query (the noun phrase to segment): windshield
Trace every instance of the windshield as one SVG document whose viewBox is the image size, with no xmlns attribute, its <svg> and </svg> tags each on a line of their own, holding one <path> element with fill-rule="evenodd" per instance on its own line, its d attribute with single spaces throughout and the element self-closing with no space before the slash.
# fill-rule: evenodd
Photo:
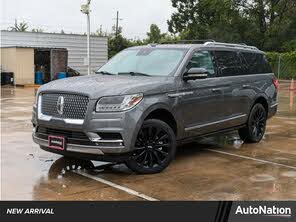
<svg viewBox="0 0 296 222">
<path fill-rule="evenodd" d="M 144 48 L 142 49 L 128 49 L 121 52 L 115 56 L 108 62 L 97 71 L 97 73 L 106 74 L 112 74 L 116 75 L 127 74 L 135 75 L 156 76 L 167 76 L 171 74 L 177 67 L 182 60 L 187 50 L 181 49 L 170 49 Z"/>
</svg>

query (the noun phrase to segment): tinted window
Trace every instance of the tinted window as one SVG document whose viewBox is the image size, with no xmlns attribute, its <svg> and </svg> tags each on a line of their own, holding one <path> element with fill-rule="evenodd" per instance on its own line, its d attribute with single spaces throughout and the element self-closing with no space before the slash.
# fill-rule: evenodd
<svg viewBox="0 0 296 222">
<path fill-rule="evenodd" d="M 252 53 L 247 53 L 245 52 L 241 54 L 244 58 L 246 62 L 246 66 L 247 70 L 246 73 L 249 74 L 254 74 L 267 73 L 271 73 L 272 71 L 270 66 L 264 54 Z"/>
<path fill-rule="evenodd" d="M 213 76 L 215 75 L 215 71 L 211 54 L 207 51 L 197 51 L 199 52 L 195 52 L 192 57 L 187 66 L 187 69 L 194 68 L 202 68 L 206 69 L 209 73 L 209 76 Z"/>
<path fill-rule="evenodd" d="M 215 54 L 217 62 L 218 68 L 219 66 L 219 71 L 221 76 L 229 76 L 240 75 L 244 73 L 245 71 L 240 58 L 237 52 L 227 51 L 216 51 Z"/>
</svg>

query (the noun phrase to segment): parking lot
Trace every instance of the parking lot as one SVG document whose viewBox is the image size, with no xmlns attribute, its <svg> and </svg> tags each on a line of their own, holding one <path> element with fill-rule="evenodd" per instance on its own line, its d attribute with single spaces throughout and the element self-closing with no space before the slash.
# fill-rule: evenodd
<svg viewBox="0 0 296 222">
<path fill-rule="evenodd" d="M 31 137 L 32 128 L 31 123 L 31 114 L 36 88 L 2 88 L 1 105 L 1 137 L 2 157 L 1 161 L 2 169 L 2 199 L 7 200 L 133 200 L 296 200 L 296 105 L 295 92 L 289 92 L 289 82 L 280 82 L 279 109 L 277 116 L 268 121 L 266 136 L 260 144 L 243 144 L 235 132 L 224 135 L 204 138 L 192 144 L 179 148 L 175 161 L 162 173 L 151 175 L 137 175 L 128 170 L 124 165 L 105 166 L 102 162 L 92 162 L 96 166 L 103 166 L 93 170 L 75 170 L 78 166 L 91 163 L 80 163 L 70 162 L 57 155 L 45 152 L 39 149 L 38 145 L 34 144 Z M 71 166 L 75 171 L 68 171 Z"/>
</svg>

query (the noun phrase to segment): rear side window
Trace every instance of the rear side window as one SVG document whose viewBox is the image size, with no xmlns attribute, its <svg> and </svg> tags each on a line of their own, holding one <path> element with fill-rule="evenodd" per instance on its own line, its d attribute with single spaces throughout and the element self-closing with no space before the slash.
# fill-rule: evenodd
<svg viewBox="0 0 296 222">
<path fill-rule="evenodd" d="M 246 74 L 256 74 L 267 73 L 271 73 L 272 71 L 270 66 L 264 54 L 253 53 L 249 53 L 243 52 L 242 55 L 245 60 L 246 64 Z"/>
<path fill-rule="evenodd" d="M 245 73 L 245 69 L 237 52 L 229 51 L 215 51 L 215 53 L 216 59 L 220 74 L 220 76 L 230 76 L 241 75 Z"/>
</svg>

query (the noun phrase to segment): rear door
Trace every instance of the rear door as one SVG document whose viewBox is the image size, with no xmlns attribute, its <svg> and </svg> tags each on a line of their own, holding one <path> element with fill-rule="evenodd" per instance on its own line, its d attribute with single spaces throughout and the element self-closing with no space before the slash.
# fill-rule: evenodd
<svg viewBox="0 0 296 222">
<path fill-rule="evenodd" d="M 215 50 L 215 58 L 217 62 L 218 70 L 218 75 L 221 81 L 229 83 L 229 87 L 225 88 L 224 93 L 224 101 L 223 105 L 225 114 L 225 118 L 223 124 L 225 128 L 227 128 L 246 123 L 249 104 L 249 98 L 245 95 L 244 90 L 248 90 L 249 86 L 249 82 L 244 76 L 246 73 L 246 68 L 242 59 L 238 51 L 224 50 Z"/>
<path fill-rule="evenodd" d="M 272 74 L 272 71 L 270 66 L 268 63 L 266 58 L 264 54 L 248 51 L 243 51 L 245 52 L 241 52 L 241 56 L 244 61 L 246 69 L 246 75 L 244 75 L 244 79 L 245 83 L 242 93 L 247 100 L 246 103 L 249 104 L 249 111 L 252 105 L 253 105 L 254 99 L 258 93 L 264 93 L 268 94 L 269 89 L 270 90 L 269 86 L 271 85 L 270 77 L 268 78 L 265 76 Z M 268 90 L 265 92 L 266 88 Z"/>
</svg>

